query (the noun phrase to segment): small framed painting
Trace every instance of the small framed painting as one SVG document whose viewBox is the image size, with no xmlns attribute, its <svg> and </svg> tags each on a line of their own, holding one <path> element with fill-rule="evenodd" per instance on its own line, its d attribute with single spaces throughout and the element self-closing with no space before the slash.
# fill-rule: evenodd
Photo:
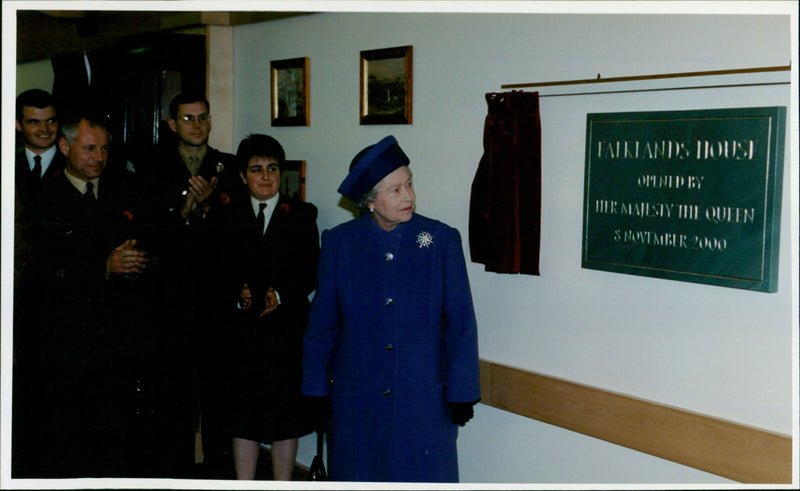
<svg viewBox="0 0 800 491">
<path fill-rule="evenodd" d="M 271 94 L 271 126 L 309 126 L 309 79 L 308 72 L 309 62 L 308 57 L 271 61 L 270 66 Z"/>
<path fill-rule="evenodd" d="M 303 160 L 286 160 L 281 167 L 281 174 L 280 193 L 303 201 L 305 200 L 305 170 L 306 162 Z"/>
<path fill-rule="evenodd" d="M 412 124 L 412 91 L 413 81 L 412 58 L 413 46 L 402 46 L 391 48 L 363 51 L 360 52 L 360 124 L 364 125 L 377 124 Z"/>
</svg>

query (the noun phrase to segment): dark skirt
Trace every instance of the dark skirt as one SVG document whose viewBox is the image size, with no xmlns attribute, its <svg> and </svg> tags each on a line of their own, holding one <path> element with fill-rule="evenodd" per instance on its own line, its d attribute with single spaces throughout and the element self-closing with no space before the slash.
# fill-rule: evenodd
<svg viewBox="0 0 800 491">
<path fill-rule="evenodd" d="M 266 443 L 300 437 L 312 432 L 314 428 L 301 394 L 302 374 L 302 345 L 303 325 L 280 309 L 264 317 L 245 312 L 238 312 L 232 316 L 228 353 L 232 355 L 228 360 L 227 373 L 226 401 L 224 406 L 227 433 L 231 436 Z"/>
</svg>

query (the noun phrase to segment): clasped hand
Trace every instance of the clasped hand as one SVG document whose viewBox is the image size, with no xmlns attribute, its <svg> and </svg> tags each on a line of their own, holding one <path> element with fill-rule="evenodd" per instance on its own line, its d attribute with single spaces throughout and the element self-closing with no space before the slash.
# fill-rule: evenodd
<svg viewBox="0 0 800 491">
<path fill-rule="evenodd" d="M 134 239 L 129 239 L 113 250 L 107 259 L 106 266 L 106 272 L 109 274 L 126 274 L 141 273 L 146 267 L 149 260 L 147 256 L 147 252 L 136 249 L 137 241 Z"/>
<path fill-rule="evenodd" d="M 273 288 L 269 288 L 265 295 L 265 309 L 258 315 L 263 317 L 273 312 L 279 305 L 277 294 Z M 250 310 L 252 307 L 252 293 L 249 288 L 248 284 L 244 284 L 240 292 L 240 298 L 239 300 L 242 310 Z"/>
<path fill-rule="evenodd" d="M 197 209 L 200 205 L 207 206 L 206 202 L 213 192 L 216 181 L 216 176 L 207 181 L 202 175 L 193 176 L 188 180 L 189 186 L 181 212 L 184 218 L 187 218 L 189 214 Z"/>
</svg>

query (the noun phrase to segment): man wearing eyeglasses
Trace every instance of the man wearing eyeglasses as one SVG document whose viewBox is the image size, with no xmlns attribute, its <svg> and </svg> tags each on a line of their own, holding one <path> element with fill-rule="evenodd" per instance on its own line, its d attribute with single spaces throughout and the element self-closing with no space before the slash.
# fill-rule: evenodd
<svg viewBox="0 0 800 491">
<path fill-rule="evenodd" d="M 213 280 L 216 263 L 209 255 L 209 244 L 213 239 L 207 227 L 206 216 L 212 208 L 225 205 L 236 192 L 247 192 L 235 168 L 233 155 L 211 148 L 208 143 L 212 122 L 209 102 L 201 94 L 186 93 L 176 96 L 170 103 L 168 125 L 176 141 L 164 145 L 146 168 L 143 194 L 149 203 L 156 232 L 147 246 L 158 265 L 158 290 L 163 293 L 158 301 L 159 317 L 164 319 L 162 341 L 165 346 L 174 346 L 174 371 L 184 373 L 184 383 L 176 385 L 171 392 L 176 400 L 174 420 L 182 426 L 190 415 L 194 426 L 200 428 L 203 442 L 203 469 L 233 469 L 229 440 L 220 435 L 219 412 L 212 402 L 217 400 L 212 366 L 219 337 L 215 333 L 215 285 Z M 182 456 L 190 452 L 195 459 L 194 441 L 196 428 L 191 428 L 191 442 L 178 435 L 181 442 L 191 443 L 191 447 L 179 451 Z M 184 432 L 176 425 L 164 431 Z"/>
<path fill-rule="evenodd" d="M 233 156 L 209 147 L 208 141 L 212 126 L 212 121 L 209 102 L 203 96 L 187 93 L 176 96 L 170 103 L 168 125 L 176 137 L 176 145 L 167 145 L 150 165 L 151 173 L 147 180 L 157 206 L 165 207 L 163 211 L 185 222 L 194 222 L 203 221 L 215 198 L 224 193 L 232 192 L 238 185 L 233 167 Z"/>
</svg>

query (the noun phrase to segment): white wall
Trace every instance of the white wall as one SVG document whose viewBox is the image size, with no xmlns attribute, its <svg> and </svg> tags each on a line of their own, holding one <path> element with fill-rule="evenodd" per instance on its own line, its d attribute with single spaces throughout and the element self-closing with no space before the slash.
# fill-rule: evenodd
<svg viewBox="0 0 800 491">
<path fill-rule="evenodd" d="M 320 207 L 319 228 L 329 228 L 351 218 L 336 191 L 355 152 L 388 134 L 394 134 L 412 161 L 419 212 L 445 221 L 461 231 L 467 255 L 470 186 L 481 154 L 486 92 L 501 91 L 501 84 L 632 75 L 784 65 L 792 60 L 789 16 L 719 15 L 609 15 L 401 13 L 326 13 L 312 16 L 238 27 L 234 31 L 234 142 L 255 131 L 271 134 L 284 144 L 289 159 L 307 160 L 307 199 Z M 481 358 L 781 433 L 792 434 L 792 302 L 789 182 L 797 182 L 787 144 L 778 293 L 770 294 L 581 269 L 581 234 L 586 113 L 772 105 L 789 105 L 789 86 L 774 88 L 581 97 L 543 98 L 541 108 L 543 141 L 541 277 L 485 273 L 481 265 L 468 263 L 478 321 Z M 726 483 L 725 479 L 479 404 L 475 419 L 462 430 L 459 441 L 462 482 L 576 483 Z M 412 125 L 364 126 L 358 125 L 359 51 L 406 45 L 414 46 L 414 108 Z M 311 127 L 270 127 L 269 61 L 305 56 L 310 58 Z M 301 442 L 300 460 L 309 463 L 314 450 L 313 438 Z"/>
<path fill-rule="evenodd" d="M 46 59 L 24 63 L 16 64 L 16 96 L 26 90 L 36 88 L 52 92 L 54 77 L 54 73 L 50 59 Z"/>
</svg>

